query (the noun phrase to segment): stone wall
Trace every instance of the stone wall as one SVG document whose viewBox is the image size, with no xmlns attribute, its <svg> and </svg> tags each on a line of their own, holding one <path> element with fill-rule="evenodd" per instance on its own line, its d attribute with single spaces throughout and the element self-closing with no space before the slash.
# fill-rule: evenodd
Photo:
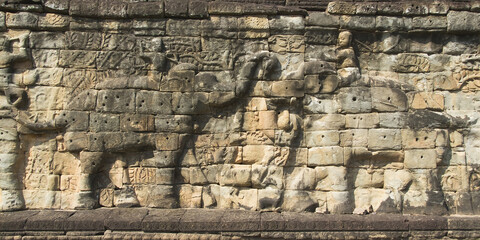
<svg viewBox="0 0 480 240">
<path fill-rule="evenodd" d="M 398 2 L 321 2 L 268 1 L 264 4 L 194 1 L 159 1 L 149 2 L 46 0 L 40 1 L 4 1 L 0 4 L 1 54 L 0 83 L 3 93 L 0 97 L 0 201 L 2 210 L 33 209 L 78 209 L 99 207 L 214 208 L 274 211 L 313 211 L 324 213 L 478 214 L 480 201 L 480 160 L 478 120 L 480 75 L 479 34 L 480 4 L 461 2 Z"/>
</svg>

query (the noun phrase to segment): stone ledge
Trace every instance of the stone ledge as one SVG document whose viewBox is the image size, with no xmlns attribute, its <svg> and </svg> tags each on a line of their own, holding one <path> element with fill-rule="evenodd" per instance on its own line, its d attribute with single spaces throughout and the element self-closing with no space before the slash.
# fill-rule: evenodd
<svg viewBox="0 0 480 240">
<path fill-rule="evenodd" d="M 446 15 L 450 10 L 478 12 L 480 8 L 476 5 L 468 2 L 458 2 L 454 0 L 438 2 L 428 2 L 377 0 L 372 0 L 360 3 L 346 0 L 342 1 L 320 0 L 218 0 L 214 1 L 200 0 L 166 0 L 133 2 L 117 0 L 87 0 L 83 1 L 71 0 L 46 0 L 42 1 L 34 1 L 28 4 L 18 1 L 0 1 L 0 10 L 15 11 L 68 13 L 75 16 L 88 17 L 117 18 L 146 17 L 155 17 L 206 18 L 209 14 L 232 15 L 257 14 L 269 15 L 282 14 L 307 15 L 307 11 L 326 11 L 331 14 L 362 15 L 385 15 L 408 16 L 437 15 Z"/>
<path fill-rule="evenodd" d="M 474 231 L 480 230 L 480 217 L 464 216 L 442 216 L 398 215 L 391 214 L 381 215 L 330 215 L 311 213 L 303 213 L 283 212 L 283 213 L 236 210 L 208 209 L 150 209 L 146 208 L 112 209 L 102 208 L 93 210 L 63 211 L 46 210 L 38 211 L 29 210 L 25 211 L 0 213 L 0 235 L 7 235 L 4 233 L 25 233 L 36 231 L 63 232 L 65 233 L 72 232 L 136 231 L 156 233 L 212 233 L 235 232 L 318 232 L 392 232 L 390 231 L 412 233 Z"/>
</svg>

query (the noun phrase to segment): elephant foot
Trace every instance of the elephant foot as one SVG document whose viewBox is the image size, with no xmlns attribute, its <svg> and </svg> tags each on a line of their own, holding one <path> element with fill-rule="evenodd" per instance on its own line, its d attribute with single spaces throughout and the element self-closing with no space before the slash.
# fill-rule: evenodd
<svg viewBox="0 0 480 240">
<path fill-rule="evenodd" d="M 132 186 L 125 186 L 127 187 L 117 190 L 114 191 L 114 205 L 118 207 L 125 208 L 131 207 L 138 206 L 140 205 L 134 190 Z"/>
<path fill-rule="evenodd" d="M 25 204 L 22 192 L 19 190 L 2 190 L 1 193 L 1 197 L 2 201 L 1 202 L 0 211 L 16 211 L 20 210 L 25 209 Z"/>
<path fill-rule="evenodd" d="M 83 191 L 85 192 L 81 192 L 77 193 L 75 206 L 74 209 L 92 209 L 98 206 L 98 200 L 95 198 L 93 193 L 89 191 Z"/>
</svg>

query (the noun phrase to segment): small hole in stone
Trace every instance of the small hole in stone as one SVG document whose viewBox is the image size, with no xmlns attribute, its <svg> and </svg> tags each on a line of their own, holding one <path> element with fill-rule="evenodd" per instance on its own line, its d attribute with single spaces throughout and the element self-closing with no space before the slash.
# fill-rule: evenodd
<svg viewBox="0 0 480 240">
<path fill-rule="evenodd" d="M 144 105 L 140 104 L 139 107 L 142 107 Z"/>
<path fill-rule="evenodd" d="M 383 136 L 384 139 L 386 139 L 386 136 Z"/>
<path fill-rule="evenodd" d="M 119 96 L 117 94 L 116 98 L 119 99 Z"/>
<path fill-rule="evenodd" d="M 319 66 L 323 68 L 325 66 L 322 64 Z"/>
<path fill-rule="evenodd" d="M 87 96 L 91 95 L 89 94 L 91 93 L 87 93 Z"/>
<path fill-rule="evenodd" d="M 391 99 L 391 97 L 388 97 L 387 100 L 390 101 Z"/>
<path fill-rule="evenodd" d="M 73 140 L 69 140 L 69 142 L 73 142 Z"/>
<path fill-rule="evenodd" d="M 423 159 L 424 158 L 423 155 L 419 157 Z"/>
<path fill-rule="evenodd" d="M 427 140 L 428 138 L 429 137 L 424 137 L 424 140 Z"/>
<path fill-rule="evenodd" d="M 74 123 L 76 119 L 72 119 L 72 120 Z"/>
<path fill-rule="evenodd" d="M 127 121 L 131 121 L 130 117 L 129 119 L 128 117 Z"/>
<path fill-rule="evenodd" d="M 105 104 L 102 104 L 102 106 L 105 106 Z"/>
<path fill-rule="evenodd" d="M 139 124 L 138 120 L 137 122 L 136 120 L 135 124 Z"/>
<path fill-rule="evenodd" d="M 358 99 L 355 97 L 353 97 L 352 100 L 355 101 Z"/>
<path fill-rule="evenodd" d="M 144 100 L 140 101 L 143 103 L 146 101 Z"/>
<path fill-rule="evenodd" d="M 320 137 L 324 138 L 326 136 L 323 135 Z"/>
<path fill-rule="evenodd" d="M 419 141 L 419 138 L 417 138 L 414 140 Z"/>
<path fill-rule="evenodd" d="M 106 96 L 103 98 L 108 99 L 108 97 Z"/>
<path fill-rule="evenodd" d="M 354 132 L 353 134 L 352 132 L 352 136 L 355 136 Z"/>
<path fill-rule="evenodd" d="M 107 123 L 107 120 L 103 121 L 106 123 Z"/>
<path fill-rule="evenodd" d="M 127 102 L 126 106 L 128 107 L 129 105 Z"/>
<path fill-rule="evenodd" d="M 94 138 L 95 142 L 97 139 L 98 138 Z"/>
<path fill-rule="evenodd" d="M 94 167 L 96 165 L 94 161 L 92 164 Z"/>
<path fill-rule="evenodd" d="M 167 121 L 166 124 L 169 124 L 169 121 Z"/>
<path fill-rule="evenodd" d="M 363 118 L 360 118 L 360 120 L 363 120 Z"/>
<path fill-rule="evenodd" d="M 66 116 L 65 112 L 63 115 L 64 116 Z"/>
<path fill-rule="evenodd" d="M 160 103 L 161 106 L 163 106 L 163 103 Z"/>
<path fill-rule="evenodd" d="M 169 137 L 166 137 L 166 140 L 169 140 Z"/>
</svg>

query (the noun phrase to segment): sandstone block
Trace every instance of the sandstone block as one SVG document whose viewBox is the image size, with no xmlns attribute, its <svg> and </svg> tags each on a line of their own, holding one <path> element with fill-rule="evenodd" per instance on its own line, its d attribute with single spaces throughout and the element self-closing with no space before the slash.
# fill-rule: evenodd
<svg viewBox="0 0 480 240">
<path fill-rule="evenodd" d="M 163 2 L 134 2 L 128 4 L 127 13 L 128 17 L 163 17 L 164 15 L 164 6 Z"/>
<path fill-rule="evenodd" d="M 220 196 L 219 207 L 225 209 L 236 209 L 255 210 L 259 207 L 257 205 L 258 203 L 258 189 L 244 189 L 232 187 L 228 187 L 222 186 L 220 189 Z"/>
<path fill-rule="evenodd" d="M 441 187 L 443 191 L 454 191 L 461 192 L 468 191 L 469 187 L 469 176 L 468 171 L 466 166 L 452 166 L 448 167 L 443 167 L 439 168 L 439 177 L 441 180 Z"/>
<path fill-rule="evenodd" d="M 367 213 L 371 211 L 381 213 L 399 213 L 401 209 L 401 197 L 399 193 L 394 193 L 389 190 L 379 189 L 357 189 L 354 191 L 355 199 L 355 208 L 354 213 L 362 214 Z"/>
<path fill-rule="evenodd" d="M 80 151 L 85 149 L 89 146 L 89 142 L 86 134 L 84 133 L 71 132 L 67 132 L 64 136 L 65 146 L 65 150 L 67 151 L 71 151 L 75 152 L 76 151 Z"/>
<path fill-rule="evenodd" d="M 133 131 L 134 132 L 151 132 L 155 130 L 155 126 L 154 115 L 126 114 L 123 116 L 121 116 L 120 121 L 120 128 L 122 131 L 129 132 Z"/>
<path fill-rule="evenodd" d="M 348 189 L 347 172 L 347 168 L 343 167 L 338 167 L 329 166 L 325 167 L 316 167 L 315 169 L 316 175 L 315 175 L 317 183 L 315 189 L 323 191 L 344 191 Z"/>
<path fill-rule="evenodd" d="M 330 146 L 335 146 L 339 144 L 339 137 L 340 135 L 338 131 L 315 131 L 311 132 L 306 132 L 305 135 L 305 141 L 307 145 L 307 147 Z"/>
<path fill-rule="evenodd" d="M 155 119 L 155 128 L 157 132 L 168 132 L 187 133 L 192 131 L 192 120 L 191 116 L 185 115 L 157 115 Z"/>
<path fill-rule="evenodd" d="M 173 168 L 158 168 L 154 171 L 156 171 L 155 176 L 155 183 L 161 185 L 170 185 L 174 183 L 174 173 L 175 169 Z"/>
<path fill-rule="evenodd" d="M 120 2 L 114 1 L 99 1 L 98 4 L 98 13 L 100 16 L 118 18 L 123 18 L 127 16 L 127 3 Z"/>
<path fill-rule="evenodd" d="M 376 19 L 376 29 L 383 31 L 390 31 L 394 32 L 399 31 L 407 29 L 406 28 L 403 17 L 385 16 L 377 16 Z"/>
<path fill-rule="evenodd" d="M 9 28 L 22 28 L 33 29 L 37 27 L 38 25 L 38 15 L 28 12 L 20 12 L 18 13 L 7 13 L 6 18 L 6 26 Z"/>
<path fill-rule="evenodd" d="M 252 182 L 251 178 L 252 176 L 252 166 L 248 165 L 239 165 L 225 164 L 222 169 L 220 173 L 220 184 L 223 186 L 251 186 Z"/>
<path fill-rule="evenodd" d="M 354 197 L 352 192 L 344 191 L 331 191 L 327 192 L 327 202 L 328 210 L 330 213 L 337 214 L 349 214 L 353 212 L 354 206 Z"/>
<path fill-rule="evenodd" d="M 478 13 L 469 12 L 465 11 L 450 11 L 447 15 L 447 30 L 453 32 L 468 32 L 479 31 L 480 29 L 479 25 L 473 24 L 473 23 L 480 19 L 480 14 Z"/>
<path fill-rule="evenodd" d="M 242 163 L 251 164 L 265 162 L 266 159 L 268 163 L 268 158 L 273 157 L 274 153 L 274 146 L 264 145 L 248 145 L 243 147 Z"/>
<path fill-rule="evenodd" d="M 284 178 L 283 180 L 284 174 L 283 167 L 273 166 L 266 166 L 254 164 L 252 167 L 252 186 L 255 188 L 264 189 L 266 188 L 283 189 L 284 183 Z"/>
<path fill-rule="evenodd" d="M 313 168 L 303 167 L 286 167 L 285 169 L 284 167 L 285 179 L 285 189 L 290 190 L 310 190 L 315 188 L 316 181 L 315 176 L 315 171 Z"/>
<path fill-rule="evenodd" d="M 414 17 L 412 20 L 412 27 L 415 29 L 421 29 L 425 30 L 436 29 L 447 29 L 447 17 L 443 16 L 428 16 L 426 17 Z"/>
<path fill-rule="evenodd" d="M 333 14 L 341 14 L 352 15 L 356 13 L 356 8 L 355 4 L 346 2 L 331 2 L 328 4 L 327 11 L 328 13 Z"/>
<path fill-rule="evenodd" d="M 180 146 L 180 138 L 179 134 L 173 133 L 159 133 L 155 135 L 155 145 L 157 150 L 164 150 L 171 151 L 178 150 Z"/>
<path fill-rule="evenodd" d="M 273 33 L 277 33 L 276 32 L 285 34 L 298 33 L 303 33 L 305 27 L 304 24 L 304 18 L 300 16 L 277 16 L 270 19 L 269 18 L 269 23 L 270 29 Z"/>
<path fill-rule="evenodd" d="M 208 185 L 203 187 L 202 195 L 203 207 L 205 208 L 209 208 L 218 207 L 220 202 L 220 187 L 221 186 L 212 184 L 213 185 Z"/>
<path fill-rule="evenodd" d="M 407 105 L 407 97 L 405 93 L 399 89 L 391 88 L 376 87 L 371 89 L 372 99 L 372 108 L 380 112 L 389 111 L 387 112 L 393 111 L 397 112 L 406 111 L 408 106 Z"/>
<path fill-rule="evenodd" d="M 344 152 L 342 147 L 334 146 L 330 147 L 314 147 L 309 149 L 308 156 L 308 166 L 315 166 L 336 165 L 344 165 Z"/>
<path fill-rule="evenodd" d="M 0 189 L 5 190 L 21 190 L 22 188 L 22 186 L 20 184 L 20 177 L 18 174 L 10 173 L 0 173 Z"/>
<path fill-rule="evenodd" d="M 323 99 L 308 95 L 305 95 L 304 100 L 304 111 L 308 114 L 320 114 L 324 113 L 333 114 L 337 113 L 340 106 L 339 106 L 337 101 L 333 99 Z"/>
<path fill-rule="evenodd" d="M 315 208 L 318 203 L 313 199 L 307 191 L 289 190 L 285 190 L 284 193 L 284 199 L 289 199 L 289 201 L 283 201 L 281 208 L 286 211 L 295 212 L 301 212 L 308 211 L 312 212 L 316 209 Z"/>
<path fill-rule="evenodd" d="M 400 170 L 386 169 L 384 173 L 384 186 L 386 189 L 390 189 L 398 191 L 402 191 L 407 189 L 412 181 L 412 177 L 413 177 L 408 170 L 404 170 L 402 169 Z"/>
<path fill-rule="evenodd" d="M 367 147 L 368 143 L 368 129 L 353 129 L 349 130 L 344 130 L 340 132 L 340 146 L 347 147 Z"/>
<path fill-rule="evenodd" d="M 304 122 L 306 131 L 327 130 L 336 130 L 344 128 L 345 124 L 345 116 L 340 114 L 317 114 L 315 115 L 307 115 L 305 120 Z"/>
<path fill-rule="evenodd" d="M 266 189 L 259 189 L 258 192 L 258 209 L 261 210 L 274 210 L 278 209 L 282 199 L 283 194 L 283 190 L 273 189 L 268 188 Z"/>
<path fill-rule="evenodd" d="M 401 149 L 402 144 L 401 141 L 401 131 L 398 129 L 370 129 L 368 135 L 368 148 L 374 150 L 392 149 L 396 150 Z"/>
<path fill-rule="evenodd" d="M 378 169 L 364 169 L 360 168 L 352 171 L 350 175 L 348 176 L 352 178 L 351 180 L 356 188 L 383 188 L 384 184 L 384 170 Z"/>
<path fill-rule="evenodd" d="M 417 109 L 423 109 L 440 110 L 444 110 L 445 106 L 444 101 L 444 96 L 440 94 L 428 92 L 419 92 L 421 93 L 416 93 L 411 96 L 410 104 L 412 108 Z"/>
<path fill-rule="evenodd" d="M 182 208 L 201 208 L 202 206 L 202 190 L 203 192 L 202 186 L 194 186 L 188 185 L 184 184 L 186 185 L 180 185 L 179 190 L 178 188 L 179 194 L 179 207 Z"/>
<path fill-rule="evenodd" d="M 372 102 L 370 89 L 366 88 L 358 87 L 352 87 L 348 88 L 342 88 L 337 96 L 341 106 L 341 113 L 361 113 L 370 112 L 372 108 Z"/>
<path fill-rule="evenodd" d="M 402 143 L 405 149 L 420 148 L 434 148 L 436 145 L 437 133 L 436 131 L 420 130 L 417 131 L 408 129 L 402 129 Z"/>
<path fill-rule="evenodd" d="M 441 215 L 446 213 L 447 211 L 444 200 L 443 193 L 436 191 L 408 191 L 404 196 L 403 212 L 408 213 L 436 215 Z"/>
<path fill-rule="evenodd" d="M 208 17 L 208 3 L 201 1 L 191 1 L 189 2 L 188 11 L 190 13 L 188 13 L 190 17 L 194 17 L 203 18 Z"/>
<path fill-rule="evenodd" d="M 120 129 L 120 120 L 118 115 L 111 114 L 93 113 L 90 116 L 90 130 L 94 132 L 110 132 L 119 131 Z"/>
<path fill-rule="evenodd" d="M 428 149 L 424 150 L 406 150 L 405 153 L 405 167 L 408 168 L 436 168 L 437 164 L 437 154 L 435 150 L 436 149 Z"/>
<path fill-rule="evenodd" d="M 339 27 L 339 17 L 334 15 L 329 14 L 324 12 L 318 12 L 314 11 L 316 12 L 311 12 L 306 19 L 306 25 L 320 26 L 325 27 Z"/>
<path fill-rule="evenodd" d="M 4 154 L 0 154 L 0 173 L 10 173 L 14 172 L 15 168 L 17 154 L 8 154 L 2 153 Z"/>
<path fill-rule="evenodd" d="M 348 128 L 363 129 L 370 128 L 374 128 L 378 127 L 379 123 L 379 117 L 378 113 L 371 113 L 367 114 L 347 114 L 345 120 L 346 118 L 346 123 L 345 127 Z"/>
<path fill-rule="evenodd" d="M 135 186 L 135 190 L 136 196 L 141 207 L 168 208 L 173 208 L 177 207 L 177 201 L 174 195 L 174 189 L 172 186 L 158 185 L 139 185 Z"/>
<path fill-rule="evenodd" d="M 67 0 L 46 0 L 44 4 L 44 7 L 51 10 L 63 12 L 68 12 L 69 6 L 69 1 Z"/>
<path fill-rule="evenodd" d="M 368 30 L 375 29 L 376 23 L 375 19 L 376 20 L 374 16 L 341 16 L 340 19 L 340 27 L 342 28 L 356 30 Z"/>
</svg>

